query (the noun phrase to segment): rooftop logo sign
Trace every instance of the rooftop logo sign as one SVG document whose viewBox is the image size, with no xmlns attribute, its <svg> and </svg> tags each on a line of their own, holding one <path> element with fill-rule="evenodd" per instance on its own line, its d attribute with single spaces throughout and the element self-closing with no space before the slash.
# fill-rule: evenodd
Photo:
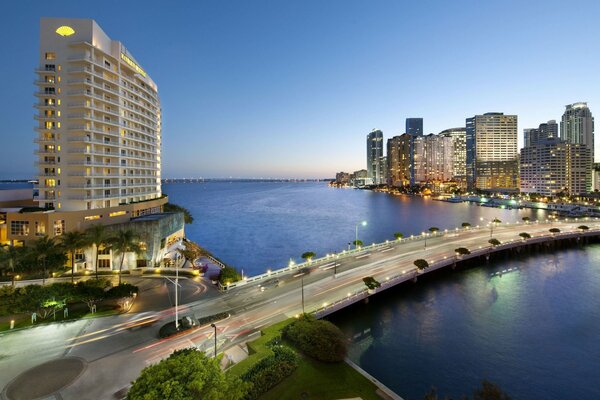
<svg viewBox="0 0 600 400">
<path fill-rule="evenodd" d="M 131 67 L 137 72 L 143 76 L 146 77 L 147 75 L 145 71 L 132 60 L 126 55 L 123 53 L 121 53 L 121 59 Z"/>
</svg>

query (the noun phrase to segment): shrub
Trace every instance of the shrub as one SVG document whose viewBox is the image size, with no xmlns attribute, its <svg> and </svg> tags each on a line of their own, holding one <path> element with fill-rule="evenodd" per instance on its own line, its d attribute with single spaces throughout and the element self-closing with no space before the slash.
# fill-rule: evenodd
<svg viewBox="0 0 600 400">
<path fill-rule="evenodd" d="M 501 243 L 498 239 L 494 238 L 493 238 L 489 240 L 488 239 L 488 244 L 489 243 L 494 247 L 500 245 Z"/>
<path fill-rule="evenodd" d="M 119 298 L 132 297 L 133 295 L 138 293 L 138 287 L 127 283 L 123 283 L 109 289 L 106 293 L 106 298 L 116 299 Z"/>
<path fill-rule="evenodd" d="M 232 267 L 227 266 L 222 269 L 221 270 L 219 274 L 218 280 L 222 285 L 226 285 L 240 280 L 241 276 L 236 269 Z"/>
<path fill-rule="evenodd" d="M 421 270 L 425 269 L 429 267 L 429 263 L 425 260 L 423 259 L 418 259 L 413 262 L 417 269 Z"/>
<path fill-rule="evenodd" d="M 341 330 L 329 321 L 321 320 L 317 320 L 313 317 L 305 314 L 291 324 L 285 327 L 283 331 L 283 336 L 292 343 L 305 354 L 317 360 L 327 362 L 338 362 L 343 361 L 347 353 L 347 342 Z"/>
<path fill-rule="evenodd" d="M 272 345 L 272 349 L 273 354 L 261 360 L 255 364 L 245 373 L 240 377 L 246 382 L 250 382 L 252 385 L 244 399 L 252 400 L 258 398 L 275 386 L 294 372 L 298 365 L 298 356 L 293 350 L 286 346 Z"/>
<path fill-rule="evenodd" d="M 464 247 L 460 247 L 456 249 L 455 248 L 455 252 L 459 255 L 467 255 L 471 254 L 470 250 Z"/>
</svg>

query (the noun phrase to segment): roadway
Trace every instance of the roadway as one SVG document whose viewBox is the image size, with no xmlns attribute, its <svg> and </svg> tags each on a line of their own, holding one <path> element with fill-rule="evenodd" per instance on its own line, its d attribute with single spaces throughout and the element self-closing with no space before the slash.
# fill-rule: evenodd
<svg viewBox="0 0 600 400">
<path fill-rule="evenodd" d="M 179 314 L 200 317 L 226 311 L 232 315 L 216 324 L 219 352 L 246 340 L 248 336 L 262 327 L 302 313 L 301 291 L 304 286 L 305 311 L 310 312 L 365 289 L 362 277 L 371 276 L 383 283 L 387 278 L 401 274 L 417 276 L 413 261 L 419 258 L 435 261 L 454 256 L 456 247 L 466 247 L 472 250 L 489 247 L 490 228 L 455 231 L 427 239 L 427 249 L 423 240 L 410 240 L 402 243 L 393 242 L 381 247 L 338 258 L 334 267 L 333 260 L 323 261 L 310 266 L 310 271 L 297 270 L 277 275 L 278 282 L 268 279 L 253 282 L 217 296 L 207 296 L 182 307 Z M 65 324 L 48 325 L 0 336 L 0 388 L 4 386 L 22 372 L 47 360 L 68 356 L 82 358 L 87 364 L 86 369 L 74 383 L 60 391 L 61 399 L 111 399 L 114 393 L 127 387 L 139 374 L 142 368 L 168 356 L 173 350 L 193 346 L 212 352 L 214 330 L 210 326 L 201 327 L 174 338 L 163 340 L 157 340 L 158 329 L 164 322 L 173 318 L 173 309 L 168 309 L 160 313 L 162 320 L 152 326 L 128 328 L 145 314 L 132 313 Z M 583 223 L 593 229 L 600 229 L 600 222 L 594 221 L 501 225 L 494 227 L 493 237 L 503 242 L 519 239 L 519 232 L 527 232 L 534 238 L 544 236 L 551 240 L 550 228 L 557 227 L 563 232 L 575 231 Z"/>
</svg>

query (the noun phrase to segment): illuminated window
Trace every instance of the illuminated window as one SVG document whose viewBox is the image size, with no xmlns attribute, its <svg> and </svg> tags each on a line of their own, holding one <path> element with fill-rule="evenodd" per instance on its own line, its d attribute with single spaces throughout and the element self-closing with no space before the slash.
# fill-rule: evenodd
<svg viewBox="0 0 600 400">
<path fill-rule="evenodd" d="M 100 219 L 102 217 L 99 215 L 90 215 L 92 216 L 87 216 L 83 218 L 87 221 L 91 221 Z"/>
<path fill-rule="evenodd" d="M 53 52 L 46 52 L 45 55 L 45 59 L 48 60 L 54 60 L 56 58 L 56 54 Z"/>
<path fill-rule="evenodd" d="M 46 233 L 45 224 L 42 222 L 36 221 L 35 224 L 35 235 L 38 236 L 44 236 Z"/>
<path fill-rule="evenodd" d="M 123 215 L 127 214 L 126 213 L 126 211 L 114 211 L 116 212 L 112 212 L 108 215 L 111 217 L 115 217 Z"/>
<path fill-rule="evenodd" d="M 11 221 L 11 235 L 21 236 L 25 236 L 29 235 L 29 221 Z"/>
<path fill-rule="evenodd" d="M 65 231 L 65 221 L 63 220 L 56 220 L 55 222 L 54 220 L 53 226 L 54 236 L 58 236 L 62 235 Z M 59 204 L 59 209 L 60 207 L 60 202 Z"/>
<path fill-rule="evenodd" d="M 56 182 L 55 179 L 45 179 L 45 186 L 48 187 L 54 187 L 56 186 Z"/>
</svg>

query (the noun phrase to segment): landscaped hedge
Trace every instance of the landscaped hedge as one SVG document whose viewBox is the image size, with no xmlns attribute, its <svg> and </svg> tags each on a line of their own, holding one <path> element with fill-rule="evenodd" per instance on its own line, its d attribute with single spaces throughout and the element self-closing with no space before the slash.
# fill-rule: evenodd
<svg viewBox="0 0 600 400">
<path fill-rule="evenodd" d="M 305 314 L 297 320 L 283 329 L 283 334 L 285 338 L 291 342 L 300 350 L 307 355 L 317 360 L 325 362 L 338 362 L 343 361 L 347 353 L 347 342 L 345 337 L 340 329 L 329 321 L 322 320 L 318 320 L 311 316 Z"/>
<path fill-rule="evenodd" d="M 271 349 L 273 354 L 261 360 L 251 367 L 247 372 L 242 375 L 242 379 L 246 382 L 250 382 L 252 386 L 244 399 L 251 400 L 257 399 L 263 394 L 275 386 L 294 372 L 298 365 L 298 356 L 293 350 L 286 346 L 278 345 L 273 345 Z"/>
<path fill-rule="evenodd" d="M 231 315 L 227 312 L 223 312 L 199 318 L 198 321 L 198 325 L 202 326 L 203 325 L 207 324 L 227 318 Z"/>
</svg>

